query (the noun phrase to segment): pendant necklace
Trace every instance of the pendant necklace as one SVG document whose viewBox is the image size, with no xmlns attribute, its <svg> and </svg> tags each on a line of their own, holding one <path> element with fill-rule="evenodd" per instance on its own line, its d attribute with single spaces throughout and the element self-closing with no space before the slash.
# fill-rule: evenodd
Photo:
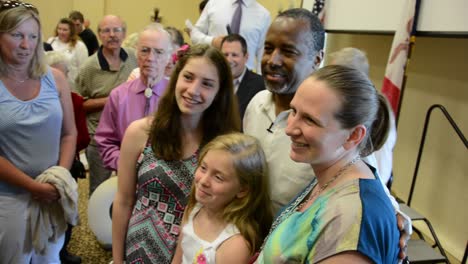
<svg viewBox="0 0 468 264">
<path fill-rule="evenodd" d="M 341 168 L 330 180 L 323 185 L 322 186 L 318 191 L 314 193 L 313 190 L 310 194 L 308 198 L 298 205 L 296 210 L 299 211 L 309 202 L 316 197 L 321 193 L 332 183 L 338 178 L 342 175 L 343 175 L 346 170 L 351 166 L 361 159 L 359 155 L 352 160 Z"/>
<path fill-rule="evenodd" d="M 316 186 L 317 181 L 315 177 L 313 181 L 312 181 L 300 195 L 297 199 L 284 209 L 278 217 L 273 222 L 269 232 L 264 241 L 260 249 L 261 252 L 271 234 L 276 228 L 281 223 L 295 212 L 299 211 L 310 201 L 316 197 L 321 193 L 332 183 L 338 178 L 343 175 L 346 170 L 362 158 L 358 155 L 345 165 L 327 182 L 316 192 L 312 193 L 313 190 Z M 307 194 L 310 197 L 306 198 Z"/>
<path fill-rule="evenodd" d="M 24 78 L 26 79 L 20 80 L 16 79 L 10 76 L 8 76 L 6 77 L 18 83 L 23 83 L 31 78 L 28 77 Z"/>
<path fill-rule="evenodd" d="M 144 90 L 144 94 L 147 99 L 150 99 L 152 95 L 152 89 L 149 87 L 148 87 Z"/>
<path fill-rule="evenodd" d="M 144 95 L 146 98 L 145 103 L 144 114 L 146 117 L 149 113 L 150 104 L 150 100 L 153 94 L 151 89 L 149 80 L 148 79 L 148 84 L 146 89 L 144 91 Z"/>
</svg>

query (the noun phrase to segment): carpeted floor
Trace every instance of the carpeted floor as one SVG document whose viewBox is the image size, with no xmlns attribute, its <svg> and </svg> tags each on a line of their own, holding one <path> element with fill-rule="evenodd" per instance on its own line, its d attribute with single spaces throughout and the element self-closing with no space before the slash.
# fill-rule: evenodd
<svg viewBox="0 0 468 264">
<path fill-rule="evenodd" d="M 78 183 L 79 189 L 79 206 L 80 224 L 74 227 L 71 240 L 68 246 L 68 250 L 75 255 L 81 256 L 83 264 L 106 264 L 110 262 L 112 258 L 111 251 L 107 251 L 102 249 L 88 225 L 87 212 L 89 185 L 88 177 L 87 179 L 79 179 Z"/>
</svg>

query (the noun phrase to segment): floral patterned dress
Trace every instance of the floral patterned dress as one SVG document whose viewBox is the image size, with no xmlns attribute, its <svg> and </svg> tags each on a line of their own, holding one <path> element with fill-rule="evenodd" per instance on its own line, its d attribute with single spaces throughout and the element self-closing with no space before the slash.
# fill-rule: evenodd
<svg viewBox="0 0 468 264">
<path fill-rule="evenodd" d="M 190 157 L 184 160 L 170 161 L 162 160 L 155 157 L 151 147 L 149 146 L 144 149 L 138 160 L 138 178 L 137 199 L 129 223 L 126 240 L 126 263 L 155 263 L 162 264 L 171 262 L 176 246 L 177 239 L 180 232 L 180 228 L 183 214 L 192 185 L 194 172 L 197 165 L 199 152 L 197 151 Z"/>
</svg>

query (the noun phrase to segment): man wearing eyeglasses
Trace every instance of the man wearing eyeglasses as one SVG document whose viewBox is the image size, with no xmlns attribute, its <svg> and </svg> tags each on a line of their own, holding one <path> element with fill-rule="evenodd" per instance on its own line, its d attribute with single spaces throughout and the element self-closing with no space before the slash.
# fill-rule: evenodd
<svg viewBox="0 0 468 264">
<path fill-rule="evenodd" d="M 97 144 L 105 167 L 112 170 L 116 171 L 120 152 L 120 146 L 126 129 L 130 123 L 153 113 L 157 108 L 158 102 L 164 91 L 167 85 L 168 81 L 164 76 L 165 67 L 169 61 L 172 48 L 171 39 L 169 34 L 160 24 L 152 23 L 139 33 L 137 47 L 137 54 L 138 66 L 140 70 L 140 77 L 124 83 L 112 90 L 103 111 L 94 137 Z"/>
<path fill-rule="evenodd" d="M 133 50 L 126 50 L 121 47 L 122 42 L 126 34 L 126 24 L 120 17 L 112 15 L 106 15 L 100 22 L 98 26 L 98 36 L 102 44 L 98 51 L 87 59 L 81 67 L 75 82 L 76 91 L 85 98 L 83 108 L 87 116 L 87 123 L 91 141 L 86 150 L 87 161 L 89 165 L 90 183 L 90 187 L 89 196 L 96 189 L 98 185 L 110 177 L 111 171 L 106 169 L 103 165 L 94 136 L 103 109 L 108 99 L 109 93 L 117 86 L 126 81 L 130 73 L 137 65 L 135 54 Z"/>
</svg>

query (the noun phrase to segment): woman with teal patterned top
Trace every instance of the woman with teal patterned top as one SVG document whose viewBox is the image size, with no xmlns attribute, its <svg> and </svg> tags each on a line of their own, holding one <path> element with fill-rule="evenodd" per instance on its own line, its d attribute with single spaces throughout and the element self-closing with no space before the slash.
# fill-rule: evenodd
<svg viewBox="0 0 468 264">
<path fill-rule="evenodd" d="M 191 187 L 200 147 L 218 135 L 240 130 L 240 122 L 233 90 L 233 84 L 229 66 L 219 51 L 207 45 L 198 45 L 190 48 L 180 59 L 170 79 L 169 86 L 160 101 L 158 110 L 154 117 L 148 117 L 134 122 L 127 129 L 123 140 L 118 167 L 118 191 L 114 202 L 112 242 L 114 263 L 150 263 L 170 263 L 175 250 L 183 213 Z"/>
<path fill-rule="evenodd" d="M 375 169 L 362 161 L 360 156 L 365 156 L 383 144 L 389 127 L 387 107 L 383 96 L 377 92 L 366 76 L 355 69 L 334 65 L 320 69 L 302 83 L 290 104 L 291 109 L 285 134 L 291 137 L 290 157 L 293 161 L 310 164 L 316 175 L 315 179 L 283 210 L 275 221 L 256 263 L 397 263 L 399 250 L 399 233 L 396 222 L 395 211 L 383 189 Z"/>
</svg>

